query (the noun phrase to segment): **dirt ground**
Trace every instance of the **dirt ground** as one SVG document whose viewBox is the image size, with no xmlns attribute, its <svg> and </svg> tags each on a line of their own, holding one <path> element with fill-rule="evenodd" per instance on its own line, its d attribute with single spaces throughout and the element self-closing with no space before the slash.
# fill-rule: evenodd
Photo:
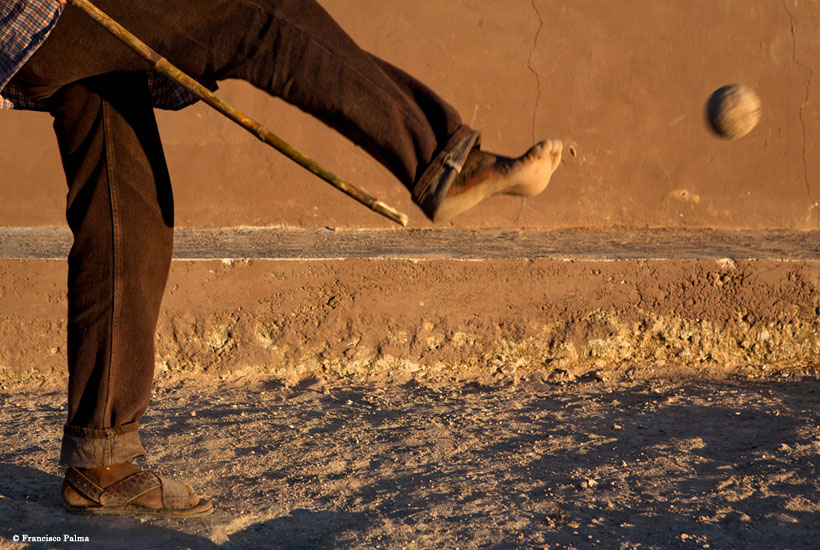
<svg viewBox="0 0 820 550">
<path fill-rule="evenodd" d="M 60 503 L 59 437 L 64 417 L 64 262 L 38 260 L 1 261 L 0 361 L 13 367 L 0 381 L 0 547 L 18 549 L 129 547 L 150 548 L 460 549 L 485 548 L 817 548 L 820 521 L 820 405 L 817 261 L 703 259 L 602 261 L 545 259 L 464 261 L 359 260 L 321 261 L 175 261 L 157 334 L 157 382 L 153 403 L 143 424 L 148 467 L 189 481 L 215 502 L 216 513 L 199 521 L 82 518 L 64 513 Z M 15 542 L 12 537 L 63 537 L 88 537 L 89 542 Z"/>
<path fill-rule="evenodd" d="M 216 513 L 203 520 L 103 519 L 72 516 L 62 510 L 58 495 L 61 471 L 56 462 L 65 399 L 58 388 L 7 388 L 2 394 L 0 472 L 0 548 L 121 548 L 125 536 L 131 548 L 410 548 L 792 548 L 816 548 L 820 513 L 820 384 L 815 378 L 787 382 L 682 378 L 605 381 L 610 373 L 596 371 L 579 376 L 483 385 L 353 384 L 347 379 L 307 379 L 292 387 L 273 380 L 166 379 L 158 385 L 144 428 L 148 467 L 189 480 L 215 503 Z M 67 536 L 88 537 L 88 542 L 13 543 L 13 536 Z"/>
</svg>

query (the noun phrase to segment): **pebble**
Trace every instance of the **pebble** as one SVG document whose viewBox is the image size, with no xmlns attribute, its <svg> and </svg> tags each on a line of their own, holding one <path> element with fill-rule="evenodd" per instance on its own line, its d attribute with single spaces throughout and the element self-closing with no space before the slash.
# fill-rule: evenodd
<svg viewBox="0 0 820 550">
<path fill-rule="evenodd" d="M 583 481 L 582 481 L 580 485 L 582 489 L 587 489 L 592 488 L 598 485 L 598 483 L 595 479 L 589 478 Z"/>
</svg>

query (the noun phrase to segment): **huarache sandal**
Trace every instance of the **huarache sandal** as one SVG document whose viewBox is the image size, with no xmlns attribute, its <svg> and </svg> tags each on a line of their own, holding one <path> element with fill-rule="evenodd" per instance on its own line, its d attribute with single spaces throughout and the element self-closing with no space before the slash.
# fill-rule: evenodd
<svg viewBox="0 0 820 550">
<path fill-rule="evenodd" d="M 212 503 L 205 499 L 198 497 L 189 485 L 144 471 L 138 471 L 102 488 L 77 469 L 70 466 L 66 471 L 62 489 L 65 507 L 70 513 L 104 515 L 152 515 L 177 518 L 192 518 L 205 516 L 211 513 L 213 509 Z M 161 493 L 161 506 L 156 506 L 157 498 L 151 499 L 146 496 L 155 489 L 159 489 Z"/>
</svg>

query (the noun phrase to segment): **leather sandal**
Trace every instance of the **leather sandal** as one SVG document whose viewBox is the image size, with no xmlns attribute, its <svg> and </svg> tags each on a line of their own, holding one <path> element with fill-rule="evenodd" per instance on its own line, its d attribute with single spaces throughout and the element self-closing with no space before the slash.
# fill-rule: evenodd
<svg viewBox="0 0 820 550">
<path fill-rule="evenodd" d="M 196 495 L 191 486 L 171 479 L 158 476 L 150 472 L 140 471 L 127 476 L 103 488 L 99 486 L 74 467 L 69 467 L 66 471 L 62 489 L 65 507 L 70 513 L 102 515 L 151 515 L 176 518 L 193 518 L 209 515 L 214 510 L 211 502 Z M 140 498 L 158 487 L 161 492 L 161 508 L 155 508 L 139 503 Z"/>
</svg>

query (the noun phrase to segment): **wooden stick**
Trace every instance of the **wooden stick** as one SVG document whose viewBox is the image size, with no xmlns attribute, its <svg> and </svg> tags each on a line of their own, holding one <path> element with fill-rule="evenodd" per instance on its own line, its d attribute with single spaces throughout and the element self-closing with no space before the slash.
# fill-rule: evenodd
<svg viewBox="0 0 820 550">
<path fill-rule="evenodd" d="M 403 226 L 407 225 L 408 217 L 359 188 L 345 181 L 295 149 L 264 126 L 249 117 L 216 95 L 168 61 L 87 0 L 68 0 L 68 3 L 82 10 L 115 36 L 153 65 L 158 72 L 165 75 L 191 92 L 200 99 L 246 129 L 260 139 L 303 167 L 351 197 L 378 213 Z"/>
</svg>

